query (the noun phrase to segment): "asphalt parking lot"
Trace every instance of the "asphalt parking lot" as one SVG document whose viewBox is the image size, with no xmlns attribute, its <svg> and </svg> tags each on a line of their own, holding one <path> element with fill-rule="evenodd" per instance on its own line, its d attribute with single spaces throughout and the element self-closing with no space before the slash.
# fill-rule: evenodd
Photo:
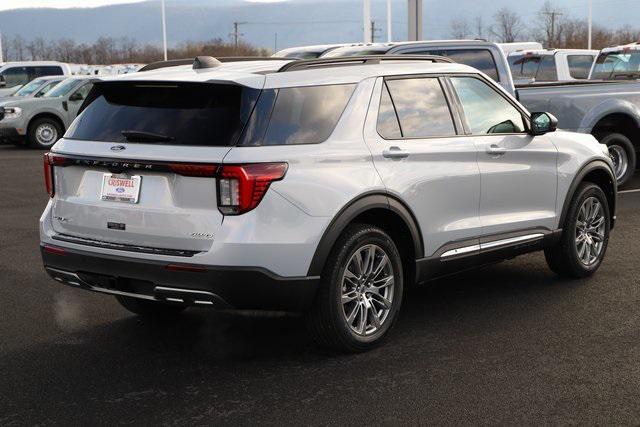
<svg viewBox="0 0 640 427">
<path fill-rule="evenodd" d="M 405 302 L 399 324 L 383 347 L 361 355 L 336 355 L 317 349 L 306 335 L 300 318 L 219 314 L 195 308 L 171 323 L 146 323 L 129 314 L 110 297 L 67 288 L 49 279 L 42 268 L 38 248 L 37 220 L 47 202 L 42 176 L 41 152 L 0 145 L 0 425 L 77 424 L 315 424 L 640 424 L 640 239 L 640 191 L 620 194 L 617 226 L 612 235 L 607 258 L 597 275 L 588 280 L 562 281 L 548 270 L 541 254 L 530 255 L 428 285 L 413 292 Z M 626 190 L 640 188 L 638 177 Z"/>
</svg>

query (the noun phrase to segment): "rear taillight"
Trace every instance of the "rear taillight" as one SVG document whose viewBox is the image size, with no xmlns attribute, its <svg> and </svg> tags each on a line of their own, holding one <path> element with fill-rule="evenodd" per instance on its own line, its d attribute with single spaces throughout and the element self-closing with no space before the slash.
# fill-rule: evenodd
<svg viewBox="0 0 640 427">
<path fill-rule="evenodd" d="M 284 177 L 288 167 L 287 163 L 263 163 L 261 164 L 233 165 L 223 165 L 218 172 L 218 205 L 220 212 L 226 215 L 239 215 L 247 212 L 257 207 L 272 182 L 280 180 Z"/>
<path fill-rule="evenodd" d="M 44 154 L 44 175 L 46 190 L 49 196 L 53 198 L 55 194 L 54 173 L 53 169 L 55 165 L 62 165 L 66 158 L 59 156 L 49 152 Z"/>
</svg>

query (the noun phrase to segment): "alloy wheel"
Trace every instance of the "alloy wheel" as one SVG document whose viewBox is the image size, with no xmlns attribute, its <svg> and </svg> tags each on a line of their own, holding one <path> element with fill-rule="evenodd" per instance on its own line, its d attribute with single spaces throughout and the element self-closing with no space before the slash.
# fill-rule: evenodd
<svg viewBox="0 0 640 427">
<path fill-rule="evenodd" d="M 576 236 L 575 241 L 578 257 L 581 263 L 586 266 L 591 266 L 597 261 L 602 253 L 604 245 L 606 222 L 605 212 L 601 203 L 596 197 L 588 197 L 582 204 L 578 212 L 578 216 L 576 224 Z"/>
<path fill-rule="evenodd" d="M 626 175 L 629 166 L 629 162 L 627 152 L 622 146 L 618 145 L 609 145 L 609 151 L 614 167 L 615 176 L 618 181 Z"/>
<path fill-rule="evenodd" d="M 364 336 L 368 336 L 379 330 L 388 319 L 393 305 L 395 284 L 393 267 L 389 257 L 383 249 L 373 244 L 367 244 L 357 249 L 348 262 L 342 276 L 342 283 L 341 302 L 344 318 L 350 329 L 357 334 Z"/>
</svg>

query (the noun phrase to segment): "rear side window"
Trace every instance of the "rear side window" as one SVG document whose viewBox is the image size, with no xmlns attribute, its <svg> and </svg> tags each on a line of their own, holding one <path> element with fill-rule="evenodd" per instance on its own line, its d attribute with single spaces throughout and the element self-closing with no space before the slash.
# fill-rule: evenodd
<svg viewBox="0 0 640 427">
<path fill-rule="evenodd" d="M 260 90 L 229 84 L 141 82 L 137 83 L 96 83 L 87 100 L 88 105 L 69 129 L 66 136 L 73 139 L 112 142 L 137 142 L 180 145 L 211 146 L 227 146 L 235 144 L 255 104 Z"/>
<path fill-rule="evenodd" d="M 587 79 L 589 75 L 594 59 L 594 56 L 590 55 L 568 55 L 567 58 L 569 68 L 569 72 L 571 77 L 577 79 Z"/>
<path fill-rule="evenodd" d="M 541 60 L 540 65 L 538 71 L 536 75 L 536 81 L 545 82 L 556 81 L 558 80 L 555 60 L 555 56 L 551 55 L 544 55 Z"/>
<path fill-rule="evenodd" d="M 479 70 L 494 80 L 499 82 L 499 77 L 496 64 L 492 54 L 488 49 L 432 49 L 424 52 L 402 52 L 408 54 L 412 54 L 421 53 L 431 55 L 438 55 L 447 57 L 458 63 L 470 66 Z"/>
<path fill-rule="evenodd" d="M 263 105 L 256 109 L 255 120 L 262 120 L 266 130 L 262 139 L 255 131 L 252 141 L 244 143 L 252 145 L 279 145 L 302 144 L 314 144 L 323 142 L 330 136 L 338 122 L 355 88 L 356 84 L 346 84 L 342 85 L 333 85 L 286 88 L 278 89 L 275 94 L 270 90 L 265 90 L 260 99 L 272 100 L 273 106 L 268 123 L 263 120 L 269 110 Z"/>
<path fill-rule="evenodd" d="M 393 116 L 397 114 L 401 136 L 405 138 L 420 138 L 455 135 L 456 131 L 451 113 L 441 85 L 437 78 L 413 78 L 409 79 L 395 79 L 385 81 L 389 96 L 383 91 L 378 121 L 378 131 L 383 138 L 392 139 L 397 138 L 398 133 L 395 129 Z M 395 114 L 391 113 L 395 106 Z"/>
<path fill-rule="evenodd" d="M 521 112 L 495 90 L 490 87 L 487 83 L 477 78 L 469 77 L 452 77 L 451 80 L 462 106 L 469 128 L 474 135 L 489 134 L 521 133 L 525 131 L 525 125 Z"/>
</svg>

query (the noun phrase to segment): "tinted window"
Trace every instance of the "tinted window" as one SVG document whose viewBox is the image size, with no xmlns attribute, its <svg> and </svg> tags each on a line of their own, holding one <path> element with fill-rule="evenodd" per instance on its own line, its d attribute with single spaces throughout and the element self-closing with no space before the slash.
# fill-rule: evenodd
<svg viewBox="0 0 640 427">
<path fill-rule="evenodd" d="M 454 50 L 438 49 L 433 49 L 423 52 L 401 52 L 405 54 L 421 54 L 438 55 L 448 57 L 458 63 L 473 67 L 481 71 L 496 81 L 499 81 L 497 68 L 492 54 L 489 50 L 483 49 L 458 49 Z"/>
<path fill-rule="evenodd" d="M 398 139 L 402 137 L 397 115 L 391 99 L 387 85 L 384 83 L 379 108 L 377 126 L 378 133 L 384 138 L 389 139 Z"/>
<path fill-rule="evenodd" d="M 401 136 L 409 138 L 456 135 L 451 113 L 438 78 L 417 78 L 415 79 L 404 79 L 388 80 L 387 84 L 391 98 L 396 109 L 400 124 Z"/>
<path fill-rule="evenodd" d="M 551 55 L 544 55 L 542 57 L 538 71 L 536 75 L 536 81 L 557 81 L 557 73 L 556 69 L 555 56 Z"/>
<path fill-rule="evenodd" d="M 590 55 L 568 55 L 567 58 L 569 69 L 570 76 L 576 79 L 587 79 L 592 65 L 593 64 L 594 56 Z"/>
<path fill-rule="evenodd" d="M 262 142 L 263 145 L 309 144 L 323 142 L 331 135 L 355 87 L 354 83 L 343 85 L 332 85 L 279 89 L 265 136 Z"/>
<path fill-rule="evenodd" d="M 97 83 L 87 99 L 88 105 L 67 132 L 67 138 L 113 142 L 137 142 L 208 146 L 227 146 L 235 144 L 255 104 L 259 90 L 228 84 L 190 83 L 164 84 L 156 82 L 152 84 L 113 83 Z M 127 139 L 123 135 L 124 131 L 140 134 Z M 156 135 L 152 140 L 145 140 L 139 135 Z M 155 138 L 162 135 L 167 138 Z"/>
<path fill-rule="evenodd" d="M 1 73 L 5 80 L 7 88 L 27 84 L 30 80 L 27 68 L 25 67 L 12 67 L 7 69 L 6 69 Z"/>
<path fill-rule="evenodd" d="M 32 67 L 31 70 L 33 77 L 49 76 L 58 75 L 63 75 L 62 68 L 59 66 L 39 66 L 37 67 Z"/>
<path fill-rule="evenodd" d="M 451 80 L 462 105 L 467 122 L 473 134 L 518 133 L 525 131 L 523 118 L 520 112 L 502 96 L 486 83 L 479 79 L 468 77 L 455 77 Z"/>
</svg>

